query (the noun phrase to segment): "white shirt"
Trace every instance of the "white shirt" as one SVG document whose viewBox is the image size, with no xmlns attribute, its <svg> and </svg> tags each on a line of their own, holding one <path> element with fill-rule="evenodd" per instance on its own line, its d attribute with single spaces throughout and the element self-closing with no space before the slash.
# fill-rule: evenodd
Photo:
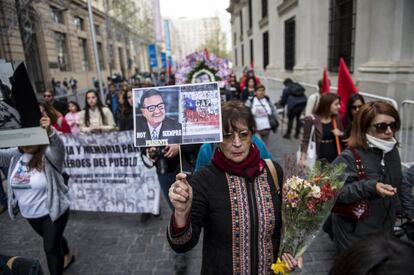
<svg viewBox="0 0 414 275">
<path fill-rule="evenodd" d="M 313 93 L 313 94 L 309 96 L 305 109 L 305 117 L 310 115 L 313 114 L 316 109 L 318 105 L 320 96 L 319 92 L 315 93 Z"/>
<path fill-rule="evenodd" d="M 257 97 L 254 97 L 252 102 L 251 111 L 255 119 L 256 125 L 258 131 L 271 128 L 268 116 L 272 114 L 271 108 L 266 98 L 263 98 L 259 100 Z"/>
<path fill-rule="evenodd" d="M 24 218 L 37 218 L 45 216 L 49 214 L 46 202 L 47 200 L 47 189 L 45 172 L 34 169 L 28 171 L 28 164 L 33 155 L 24 153 L 20 158 L 15 168 L 11 174 L 11 185 L 13 192 L 17 199 L 20 211 Z"/>
<path fill-rule="evenodd" d="M 155 139 L 159 139 L 160 135 L 159 137 L 161 126 L 162 126 L 162 122 L 158 127 L 154 128 L 148 123 L 147 124 L 150 131 L 150 136 L 152 140 L 152 134 L 155 128 L 155 130 L 157 134 L 157 138 Z"/>
<path fill-rule="evenodd" d="M 98 108 L 93 109 L 95 110 L 89 109 L 89 119 L 90 125 L 88 126 L 85 125 L 85 110 L 82 110 L 79 114 L 80 124 L 80 128 L 81 132 L 91 132 L 92 127 L 93 128 L 98 128 L 103 131 L 111 131 L 115 129 L 116 125 L 111 111 L 106 107 L 102 107 L 102 110 L 106 121 L 106 125 L 104 125 Z"/>
</svg>

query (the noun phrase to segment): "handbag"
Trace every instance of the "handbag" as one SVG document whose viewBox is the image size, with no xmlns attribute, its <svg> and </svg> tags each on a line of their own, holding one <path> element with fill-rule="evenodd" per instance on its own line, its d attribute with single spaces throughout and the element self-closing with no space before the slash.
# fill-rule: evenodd
<svg viewBox="0 0 414 275">
<path fill-rule="evenodd" d="M 279 123 L 276 117 L 272 114 L 268 114 L 268 118 L 271 130 L 275 133 L 276 133 L 278 126 L 279 128 Z M 265 110 L 267 114 L 267 110 L 263 103 L 262 103 L 260 99 L 259 98 L 259 102 Z M 268 101 L 270 106 L 271 103 Z"/>
<path fill-rule="evenodd" d="M 313 167 L 316 161 L 317 157 L 316 150 L 315 131 L 315 126 L 313 123 L 311 130 L 308 146 L 306 153 L 305 166 L 309 167 Z M 299 148 L 296 154 L 297 158 L 297 161 L 298 163 L 301 157 L 301 147 L 299 144 Z M 314 119 L 313 115 L 311 115 L 312 119 Z"/>
<path fill-rule="evenodd" d="M 339 216 L 350 219 L 355 221 L 365 219 L 369 214 L 369 203 L 365 200 L 360 200 L 362 201 L 351 203 L 340 203 L 336 202 L 333 207 L 331 212 Z M 359 180 L 363 180 L 366 179 L 365 171 L 359 154 L 354 148 L 350 148 L 354 156 L 356 162 L 356 166 Z"/>
</svg>

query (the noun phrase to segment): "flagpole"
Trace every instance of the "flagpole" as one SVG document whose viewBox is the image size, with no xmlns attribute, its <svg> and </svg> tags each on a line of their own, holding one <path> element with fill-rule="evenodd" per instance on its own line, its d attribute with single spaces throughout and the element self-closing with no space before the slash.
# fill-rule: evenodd
<svg viewBox="0 0 414 275">
<path fill-rule="evenodd" d="M 94 24 L 92 9 L 91 0 L 88 0 L 88 11 L 89 15 L 90 27 L 92 38 L 93 47 L 95 58 L 96 68 L 99 87 L 101 99 L 103 101 L 105 100 L 103 87 L 102 82 L 101 70 L 100 66 L 99 59 L 96 42 L 96 36 Z"/>
</svg>

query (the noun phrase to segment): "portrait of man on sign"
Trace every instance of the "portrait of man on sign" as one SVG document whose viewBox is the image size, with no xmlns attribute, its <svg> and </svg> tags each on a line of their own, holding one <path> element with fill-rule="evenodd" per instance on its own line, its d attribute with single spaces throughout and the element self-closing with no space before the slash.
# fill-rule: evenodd
<svg viewBox="0 0 414 275">
<path fill-rule="evenodd" d="M 158 146 L 172 144 L 180 144 L 182 141 L 182 125 L 174 119 L 167 116 L 166 105 L 162 94 L 156 89 L 150 89 L 143 92 L 139 102 L 139 109 L 142 115 L 136 116 L 136 146 Z"/>
</svg>

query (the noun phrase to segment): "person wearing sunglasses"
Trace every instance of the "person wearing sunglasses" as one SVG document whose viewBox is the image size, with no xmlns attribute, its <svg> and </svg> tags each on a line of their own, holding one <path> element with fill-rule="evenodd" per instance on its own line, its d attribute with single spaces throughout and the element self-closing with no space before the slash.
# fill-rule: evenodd
<svg viewBox="0 0 414 275">
<path fill-rule="evenodd" d="M 63 115 L 65 115 L 68 111 L 68 107 L 66 103 L 64 102 L 56 100 L 55 99 L 53 92 L 49 90 L 45 90 L 43 93 L 43 97 L 45 102 L 49 103 L 51 105 Z"/>
<path fill-rule="evenodd" d="M 351 130 L 353 121 L 356 114 L 359 110 L 365 103 L 363 96 L 358 93 L 351 95 L 348 99 L 346 107 L 346 111 L 344 119 L 342 120 L 345 129 L 344 133 L 344 137 L 349 137 L 350 135 Z"/>
<path fill-rule="evenodd" d="M 413 203 L 403 192 L 408 192 L 402 186 L 402 175 L 401 162 L 397 146 L 396 133 L 399 129 L 401 121 L 398 111 L 391 105 L 385 102 L 375 101 L 363 105 L 356 115 L 352 127 L 350 136 L 346 141 L 349 147 L 334 161 L 334 165 L 341 163 L 345 165 L 344 176 L 345 184 L 338 193 L 337 202 L 349 208 L 358 203 L 363 203 L 367 205 L 364 211 L 365 215 L 355 218 L 333 211 L 331 221 L 333 240 L 340 252 L 357 242 L 362 240 L 371 235 L 380 234 L 387 236 L 391 236 L 396 217 L 396 208 L 400 201 L 403 209 L 412 215 Z M 362 164 L 357 166 L 357 160 Z"/>
<path fill-rule="evenodd" d="M 150 146 L 154 145 L 149 141 L 160 141 L 160 145 L 180 144 L 182 140 L 181 129 L 182 131 L 182 125 L 177 121 L 166 116 L 166 105 L 163 98 L 158 90 L 154 89 L 145 90 L 140 99 L 140 109 L 142 116 L 137 115 L 136 124 L 136 146 Z"/>
<path fill-rule="evenodd" d="M 169 197 L 174 209 L 167 231 L 167 238 L 173 250 L 179 253 L 187 252 L 197 244 L 202 228 L 204 233 L 201 274 L 275 274 L 271 269 L 271 263 L 276 261 L 280 246 L 282 218 L 281 211 L 283 172 L 279 164 L 261 159 L 259 151 L 251 140 L 256 128 L 254 118 L 249 108 L 239 104 L 236 100 L 222 103 L 223 140 L 216 149 L 211 163 L 203 167 L 188 178 L 186 174 L 180 173 L 176 175 L 176 180 L 169 189 Z M 292 269 L 299 264 L 290 254 L 283 253 L 282 258 Z"/>
</svg>

